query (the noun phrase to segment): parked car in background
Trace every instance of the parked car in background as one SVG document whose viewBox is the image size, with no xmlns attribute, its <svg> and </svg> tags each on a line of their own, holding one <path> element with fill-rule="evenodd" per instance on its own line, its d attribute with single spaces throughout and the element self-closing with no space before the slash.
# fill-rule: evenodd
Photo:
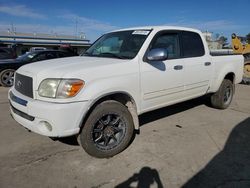
<svg viewBox="0 0 250 188">
<path fill-rule="evenodd" d="M 37 51 L 29 52 L 15 59 L 1 60 L 0 61 L 0 85 L 7 87 L 11 87 L 13 85 L 14 79 L 14 74 L 15 70 L 16 70 L 23 65 L 39 61 L 57 58 L 61 58 L 66 57 L 75 56 L 75 54 L 70 52 L 55 50 L 43 50 L 41 51 Z"/>
<path fill-rule="evenodd" d="M 29 51 L 31 52 L 35 51 L 48 50 L 44 47 L 31 47 Z"/>
<path fill-rule="evenodd" d="M 17 56 L 15 52 L 12 48 L 2 47 L 0 47 L 0 59 L 15 59 Z"/>
</svg>

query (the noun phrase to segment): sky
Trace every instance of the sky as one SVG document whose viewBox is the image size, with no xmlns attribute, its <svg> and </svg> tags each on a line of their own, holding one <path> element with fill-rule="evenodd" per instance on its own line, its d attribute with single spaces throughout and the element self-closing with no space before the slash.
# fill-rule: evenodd
<svg viewBox="0 0 250 188">
<path fill-rule="evenodd" d="M 242 36 L 250 33 L 250 22 L 249 18 L 250 0 L 241 0 L 235 1 L 229 0 L 225 1 L 219 0 L 196 1 L 192 0 L 180 1 L 175 0 L 171 1 L 165 0 L 146 1 L 138 0 L 108 0 L 104 1 L 98 0 L 86 1 L 82 0 L 46 0 L 40 1 L 32 0 L 0 0 L 0 31 L 7 31 L 8 29 L 15 28 L 17 32 L 43 33 L 73 35 L 84 35 L 93 42 L 101 35 L 109 31 L 127 27 L 161 25 L 185 26 L 211 32 L 226 36 L 230 40 L 231 33 L 236 33 Z"/>
</svg>

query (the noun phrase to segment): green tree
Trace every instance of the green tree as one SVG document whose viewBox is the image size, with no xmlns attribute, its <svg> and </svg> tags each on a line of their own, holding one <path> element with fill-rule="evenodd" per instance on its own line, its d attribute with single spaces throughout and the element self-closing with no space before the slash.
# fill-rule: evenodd
<svg viewBox="0 0 250 188">
<path fill-rule="evenodd" d="M 223 47 L 227 45 L 228 45 L 227 39 L 228 41 L 227 37 L 223 36 L 220 36 L 218 40 L 222 45 Z"/>
<path fill-rule="evenodd" d="M 218 33 L 216 33 L 215 36 L 215 40 L 218 40 L 220 38 L 220 34 Z"/>
</svg>

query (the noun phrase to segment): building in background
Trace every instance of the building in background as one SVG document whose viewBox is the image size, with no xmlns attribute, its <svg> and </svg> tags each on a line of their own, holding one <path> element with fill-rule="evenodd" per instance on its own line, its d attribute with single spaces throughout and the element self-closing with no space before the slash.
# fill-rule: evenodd
<svg viewBox="0 0 250 188">
<path fill-rule="evenodd" d="M 212 34 L 211 32 L 205 31 L 207 32 L 203 32 L 203 34 L 207 42 L 208 46 L 210 50 L 215 50 L 222 49 L 223 47 L 223 42 L 222 44 L 221 40 L 216 39 L 216 40 L 213 39 Z"/>
<path fill-rule="evenodd" d="M 73 50 L 75 53 L 80 54 L 84 52 L 91 45 L 90 40 L 85 39 L 84 35 L 80 35 L 79 37 L 73 36 L 52 34 L 30 33 L 21 33 L 13 32 L 7 31 L 9 32 L 0 32 L 0 46 L 3 47 L 9 47 L 14 48 L 15 52 L 16 50 L 17 55 L 20 55 L 25 53 L 31 49 L 37 49 L 33 47 L 51 49 L 56 49 Z"/>
</svg>

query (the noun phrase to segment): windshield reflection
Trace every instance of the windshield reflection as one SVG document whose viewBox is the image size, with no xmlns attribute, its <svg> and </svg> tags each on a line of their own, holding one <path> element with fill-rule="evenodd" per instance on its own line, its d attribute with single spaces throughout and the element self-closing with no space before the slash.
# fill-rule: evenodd
<svg viewBox="0 0 250 188">
<path fill-rule="evenodd" d="M 146 39 L 150 32 L 149 30 L 128 30 L 126 31 L 122 31 L 110 33 L 104 35 L 100 38 L 83 54 L 84 56 L 105 57 L 113 58 L 126 59 L 131 59 L 135 57 Z"/>
</svg>

